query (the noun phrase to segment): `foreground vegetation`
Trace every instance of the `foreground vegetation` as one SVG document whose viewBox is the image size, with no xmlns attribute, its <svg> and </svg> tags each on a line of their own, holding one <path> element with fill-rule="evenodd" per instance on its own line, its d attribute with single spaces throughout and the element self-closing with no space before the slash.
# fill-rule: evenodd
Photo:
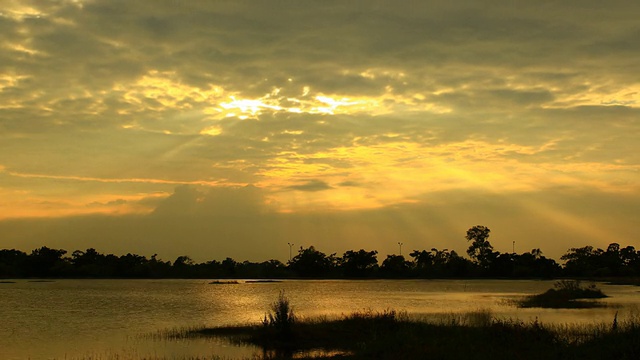
<svg viewBox="0 0 640 360">
<path fill-rule="evenodd" d="M 562 267 L 554 259 L 546 258 L 538 248 L 521 254 L 496 252 L 488 239 L 490 231 L 487 227 L 478 225 L 468 229 L 465 238 L 469 244 L 466 258 L 449 249 L 413 250 L 406 259 L 403 255 L 388 254 L 380 263 L 375 250 L 348 250 L 341 256 L 323 253 L 314 247 L 300 248 L 287 264 L 274 260 L 259 262 L 238 262 L 230 258 L 197 263 L 187 256 L 180 256 L 173 261 L 164 261 L 154 255 L 150 258 L 134 254 L 118 256 L 111 254 L 102 254 L 92 248 L 73 251 L 69 256 L 66 250 L 43 247 L 33 250 L 30 254 L 14 249 L 0 249 L 0 279 L 23 278 L 197 278 L 240 279 L 315 278 L 473 278 L 477 277 L 514 278 L 595 277 L 623 277 L 640 276 L 640 252 L 631 246 L 623 247 L 615 243 L 609 245 L 606 250 L 596 249 L 590 246 L 569 249 L 560 259 L 566 261 Z"/>
<path fill-rule="evenodd" d="M 517 321 L 496 319 L 488 312 L 445 316 L 435 321 L 426 319 L 412 319 L 408 315 L 391 310 L 382 312 L 360 312 L 333 319 L 323 318 L 293 321 L 287 325 L 266 323 L 260 325 L 223 327 L 194 330 L 174 335 L 183 337 L 206 336 L 225 338 L 236 344 L 249 344 L 262 348 L 264 359 L 314 358 L 367 359 L 597 359 L 637 359 L 640 354 L 640 322 L 636 318 L 620 322 L 616 319 L 610 324 L 586 326 L 546 326 L 536 321 L 529 323 Z"/>
</svg>

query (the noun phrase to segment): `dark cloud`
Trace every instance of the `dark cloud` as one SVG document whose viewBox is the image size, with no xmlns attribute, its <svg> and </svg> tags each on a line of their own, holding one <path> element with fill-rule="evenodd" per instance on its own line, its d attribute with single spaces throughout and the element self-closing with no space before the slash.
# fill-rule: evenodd
<svg viewBox="0 0 640 360">
<path fill-rule="evenodd" d="M 202 195 L 199 194 L 197 190 L 187 186 L 182 186 L 175 189 L 174 193 L 163 201 L 153 212 L 154 215 L 160 216 L 183 217 L 193 216 L 198 210 L 198 203 Z"/>
<path fill-rule="evenodd" d="M 266 206 L 263 192 L 259 189 L 250 185 L 242 187 L 232 188 L 213 188 L 205 190 L 199 190 L 191 186 L 184 185 L 176 188 L 173 194 L 162 201 L 155 209 L 152 214 L 153 216 L 177 218 L 195 217 L 202 218 L 216 217 L 221 218 L 230 217 L 253 217 L 268 210 Z"/>
<path fill-rule="evenodd" d="M 345 181 L 339 183 L 338 186 L 347 187 L 359 187 L 363 185 L 355 181 Z"/>
<path fill-rule="evenodd" d="M 297 185 L 292 185 L 287 187 L 288 189 L 300 191 L 310 192 L 314 192 L 328 190 L 333 188 L 324 181 L 315 179 L 317 180 L 311 180 L 303 184 Z"/>
</svg>

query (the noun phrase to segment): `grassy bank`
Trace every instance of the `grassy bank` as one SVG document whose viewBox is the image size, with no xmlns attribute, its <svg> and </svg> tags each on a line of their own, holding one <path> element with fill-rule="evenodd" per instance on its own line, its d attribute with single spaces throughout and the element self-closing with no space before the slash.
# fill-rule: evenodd
<svg viewBox="0 0 640 360">
<path fill-rule="evenodd" d="M 335 319 L 324 318 L 296 321 L 286 333 L 264 325 L 224 327 L 194 330 L 187 332 L 182 336 L 212 336 L 226 338 L 238 344 L 251 344 L 263 348 L 265 358 L 280 359 L 295 357 L 343 358 L 348 359 L 565 359 L 636 359 L 640 353 L 640 322 L 636 320 L 614 321 L 609 324 L 586 326 L 546 326 L 537 322 L 527 323 L 516 321 L 495 319 L 488 314 L 479 314 L 480 321 L 461 322 L 464 317 L 453 317 L 445 321 L 433 322 L 411 319 L 407 316 L 393 311 L 356 313 Z"/>
</svg>

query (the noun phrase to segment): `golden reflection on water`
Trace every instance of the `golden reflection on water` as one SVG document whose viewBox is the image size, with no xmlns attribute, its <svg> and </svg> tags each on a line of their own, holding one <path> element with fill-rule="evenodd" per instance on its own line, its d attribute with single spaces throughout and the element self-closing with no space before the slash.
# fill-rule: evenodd
<svg viewBox="0 0 640 360">
<path fill-rule="evenodd" d="M 0 283 L 0 347 L 3 359 L 20 359 L 71 358 L 93 353 L 136 353 L 146 356 L 198 356 L 218 354 L 230 357 L 250 356 L 255 349 L 233 347 L 218 339 L 192 339 L 180 342 L 147 338 L 139 336 L 168 329 L 253 323 L 258 324 L 282 289 L 290 299 L 296 313 L 299 317 L 338 316 L 358 311 L 382 311 L 390 309 L 422 317 L 483 311 L 489 312 L 494 316 L 546 323 L 577 323 L 610 322 L 617 310 L 620 319 L 638 312 L 639 299 L 637 287 L 600 284 L 603 291 L 612 297 L 603 300 L 613 307 L 590 309 L 519 309 L 509 302 L 525 295 L 539 293 L 553 286 L 553 281 L 449 280 L 373 280 L 357 281 L 327 280 L 303 281 L 289 280 L 271 283 L 236 283 L 210 284 L 211 280 L 62 280 L 46 283 L 35 283 L 16 279 L 14 283 Z"/>
</svg>

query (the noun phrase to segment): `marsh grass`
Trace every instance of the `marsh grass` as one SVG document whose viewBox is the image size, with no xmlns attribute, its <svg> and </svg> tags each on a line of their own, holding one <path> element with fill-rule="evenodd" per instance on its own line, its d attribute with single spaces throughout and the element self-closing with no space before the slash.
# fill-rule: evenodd
<svg viewBox="0 0 640 360">
<path fill-rule="evenodd" d="M 454 313 L 456 312 L 431 313 L 415 314 L 408 315 L 409 319 L 416 322 L 421 322 L 443 326 L 467 326 L 471 327 L 484 326 L 488 326 L 494 322 L 495 318 L 494 314 L 490 309 L 482 308 L 470 311 Z"/>
<path fill-rule="evenodd" d="M 586 308 L 603 307 L 607 305 L 594 300 L 608 297 L 594 284 L 585 286 L 578 280 L 560 280 L 554 284 L 554 288 L 548 290 L 544 293 L 528 296 L 523 299 L 515 302 L 517 306 L 525 308 L 535 307 L 546 308 Z"/>
<path fill-rule="evenodd" d="M 640 316 L 632 314 L 622 319 L 616 315 L 610 323 L 583 325 L 547 325 L 536 320 L 528 322 L 510 319 L 497 319 L 489 310 L 481 309 L 473 312 L 458 314 L 441 314 L 435 317 L 422 316 L 418 318 L 393 310 L 376 311 L 366 310 L 336 317 L 323 317 L 300 319 L 291 324 L 290 335 L 285 337 L 261 325 L 250 325 L 188 330 L 182 336 L 211 336 L 228 338 L 237 344 L 252 345 L 263 349 L 263 359 L 299 358 L 390 359 L 492 359 L 636 359 L 640 353 Z"/>
<path fill-rule="evenodd" d="M 284 291 L 280 291 L 278 299 L 271 304 L 269 312 L 263 318 L 262 324 L 266 331 L 275 332 L 276 335 L 285 337 L 290 336 L 291 329 L 296 320 L 296 317 L 293 308 L 290 303 L 290 301 L 285 295 Z"/>
<path fill-rule="evenodd" d="M 515 319 L 498 319 L 490 310 L 482 309 L 465 313 L 411 316 L 405 312 L 387 309 L 383 311 L 364 310 L 332 317 L 297 318 L 289 301 L 281 291 L 277 301 L 271 304 L 270 311 L 264 318 L 262 324 L 255 324 L 206 328 L 182 328 L 170 334 L 171 338 L 214 337 L 241 346 L 254 346 L 263 350 L 260 359 L 466 359 L 490 360 L 511 359 L 582 359 L 640 359 L 640 312 L 636 310 L 621 318 L 616 314 L 610 323 L 579 325 L 547 325 L 536 320 L 527 322 Z"/>
</svg>

